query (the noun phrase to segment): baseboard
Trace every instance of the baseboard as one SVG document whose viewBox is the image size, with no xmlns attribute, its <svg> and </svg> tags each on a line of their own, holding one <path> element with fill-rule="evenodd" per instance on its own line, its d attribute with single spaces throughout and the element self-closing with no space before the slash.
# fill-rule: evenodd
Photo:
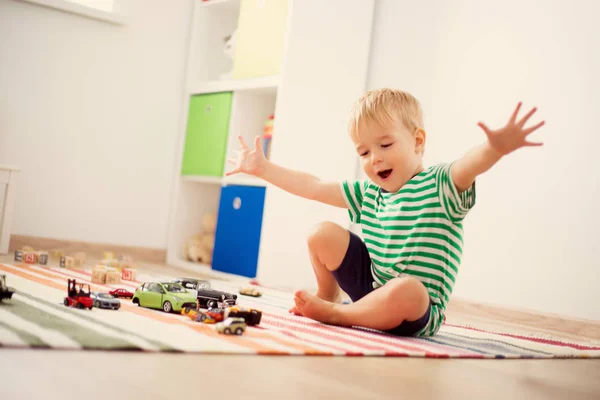
<svg viewBox="0 0 600 400">
<path fill-rule="evenodd" d="M 19 235 L 11 235 L 9 250 L 11 252 L 24 246 L 30 246 L 37 250 L 37 249 L 49 251 L 53 249 L 62 249 L 66 254 L 70 254 L 81 251 L 86 253 L 89 259 L 102 259 L 105 251 L 112 251 L 116 256 L 123 254 L 131 257 L 136 261 L 140 261 L 161 264 L 166 264 L 166 249 L 159 249 L 100 243 L 94 243 L 78 241 L 55 239 L 31 236 Z"/>
</svg>

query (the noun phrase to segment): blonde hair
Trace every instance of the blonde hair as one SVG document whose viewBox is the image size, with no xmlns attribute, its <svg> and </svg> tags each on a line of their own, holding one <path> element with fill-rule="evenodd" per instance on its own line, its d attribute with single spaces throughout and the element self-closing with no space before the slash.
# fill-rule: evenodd
<svg viewBox="0 0 600 400">
<path fill-rule="evenodd" d="M 418 128 L 424 128 L 421 107 L 419 101 L 413 96 L 405 91 L 387 89 L 379 89 L 366 92 L 353 106 L 349 123 L 349 130 L 351 135 L 357 135 L 360 125 L 366 123 L 375 123 L 381 126 L 385 126 L 391 122 L 396 121 L 402 122 L 407 129 L 411 132 Z"/>
</svg>

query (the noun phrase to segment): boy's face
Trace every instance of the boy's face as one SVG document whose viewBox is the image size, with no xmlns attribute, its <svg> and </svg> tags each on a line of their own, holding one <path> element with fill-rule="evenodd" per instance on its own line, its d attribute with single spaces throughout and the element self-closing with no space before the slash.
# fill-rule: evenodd
<svg viewBox="0 0 600 400">
<path fill-rule="evenodd" d="M 395 121 L 384 126 L 372 123 L 361 125 L 357 135 L 352 135 L 352 139 L 355 145 L 361 161 L 363 169 L 368 177 L 376 184 L 389 192 L 396 192 L 416 174 L 422 171 L 422 157 L 425 141 L 425 133 L 423 129 L 417 129 L 411 133 L 401 122 Z"/>
</svg>

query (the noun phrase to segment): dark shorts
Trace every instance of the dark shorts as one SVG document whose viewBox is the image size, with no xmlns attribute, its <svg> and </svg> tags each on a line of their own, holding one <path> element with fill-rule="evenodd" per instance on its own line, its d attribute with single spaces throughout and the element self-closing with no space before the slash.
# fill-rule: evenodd
<svg viewBox="0 0 600 400">
<path fill-rule="evenodd" d="M 350 240 L 349 245 L 343 260 L 339 268 L 332 272 L 342 290 L 347 293 L 354 303 L 374 290 L 373 285 L 373 279 L 371 269 L 371 260 L 366 246 L 362 240 L 355 234 L 350 232 Z M 429 321 L 431 310 L 431 299 L 428 308 L 424 315 L 416 321 L 404 321 L 398 326 L 385 332 L 388 332 L 398 336 L 413 336 L 427 325 Z"/>
</svg>

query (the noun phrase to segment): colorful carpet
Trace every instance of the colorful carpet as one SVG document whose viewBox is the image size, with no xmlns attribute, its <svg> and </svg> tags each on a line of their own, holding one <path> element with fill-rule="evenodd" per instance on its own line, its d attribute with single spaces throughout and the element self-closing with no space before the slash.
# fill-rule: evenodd
<svg viewBox="0 0 600 400">
<path fill-rule="evenodd" d="M 134 291 L 140 282 L 124 282 L 119 285 L 104 285 L 92 284 L 90 271 L 52 268 L 21 264 L 15 265 L 0 264 L 0 274 L 7 274 L 7 285 L 17 290 L 11 300 L 4 300 L 0 306 L 0 346 L 5 347 L 99 350 L 127 350 L 230 354 L 323 355 L 350 356 L 387 356 L 453 358 L 600 358 L 600 348 L 584 343 L 573 343 L 554 338 L 527 337 L 447 324 L 433 338 L 400 338 L 374 331 L 325 325 L 302 317 L 290 315 L 287 311 L 292 301 L 291 294 L 268 289 L 264 290 L 261 298 L 238 296 L 239 305 L 263 310 L 260 326 L 250 327 L 243 336 L 230 336 L 217 333 L 214 326 L 193 321 L 179 314 L 167 314 L 161 311 L 141 308 L 122 298 L 120 310 L 81 310 L 63 306 L 63 300 L 66 294 L 67 280 L 75 278 L 79 282 L 91 283 L 92 291 L 107 291 L 120 287 Z M 215 289 L 237 293 L 239 287 L 223 281 L 211 281 Z M 139 280 L 169 280 L 177 277 L 170 277 L 141 274 Z"/>
</svg>

